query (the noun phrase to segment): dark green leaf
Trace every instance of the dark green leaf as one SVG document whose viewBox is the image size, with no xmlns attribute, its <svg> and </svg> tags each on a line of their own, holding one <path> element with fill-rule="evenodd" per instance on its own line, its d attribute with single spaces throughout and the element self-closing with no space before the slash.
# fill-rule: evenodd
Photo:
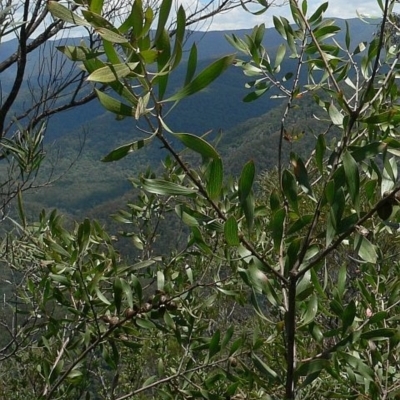
<svg viewBox="0 0 400 400">
<path fill-rule="evenodd" d="M 352 156 L 349 151 L 346 150 L 342 156 L 343 164 L 346 178 L 346 182 L 349 192 L 351 198 L 354 206 L 358 210 L 359 208 L 359 202 L 360 180 L 358 168 L 358 165 Z"/>
<path fill-rule="evenodd" d="M 220 338 L 220 330 L 217 330 L 213 335 L 210 341 L 209 346 L 209 357 L 210 359 L 220 351 L 220 344 L 219 346 Z"/>
<path fill-rule="evenodd" d="M 254 181 L 255 173 L 255 166 L 253 161 L 251 160 L 245 164 L 242 170 L 241 175 L 239 179 L 238 189 L 239 199 L 242 205 L 245 201 L 251 192 L 252 186 Z"/>
<path fill-rule="evenodd" d="M 215 200 L 219 198 L 221 191 L 223 183 L 223 164 L 221 158 L 216 158 L 211 161 L 209 168 L 209 177 L 207 183 L 207 192 L 211 199 Z"/>
<path fill-rule="evenodd" d="M 125 104 L 108 95 L 103 92 L 96 89 L 95 90 L 97 95 L 101 104 L 102 104 L 104 108 L 111 112 L 118 115 L 127 116 L 134 116 L 135 114 L 135 108 Z"/>
<path fill-rule="evenodd" d="M 252 351 L 251 358 L 255 367 L 260 371 L 262 375 L 269 379 L 276 380 L 278 379 L 278 374 L 264 362 L 253 352 Z"/>
<path fill-rule="evenodd" d="M 234 216 L 232 216 L 225 222 L 224 227 L 224 232 L 226 241 L 228 245 L 233 246 L 238 246 L 240 243 L 238 232 L 238 227 L 237 222 Z"/>
<path fill-rule="evenodd" d="M 291 173 L 291 172 L 286 169 L 283 171 L 282 180 L 282 185 L 284 193 L 289 203 L 289 204 L 292 208 L 297 214 L 299 213 L 298 206 L 297 188 L 296 181 L 294 177 Z"/>
<path fill-rule="evenodd" d="M 175 133 L 174 136 L 182 142 L 185 146 L 198 153 L 205 158 L 219 159 L 220 157 L 216 150 L 215 150 L 213 146 L 203 139 L 195 135 L 187 133 Z"/>
<path fill-rule="evenodd" d="M 122 284 L 120 278 L 116 277 L 114 280 L 113 288 L 114 294 L 114 302 L 117 312 L 117 314 L 120 314 L 121 308 L 122 299 L 123 289 Z"/>
<path fill-rule="evenodd" d="M 234 55 L 229 55 L 231 56 L 226 56 L 216 61 L 207 67 L 195 78 L 191 82 L 185 86 L 175 94 L 163 102 L 178 101 L 195 93 L 205 88 L 213 81 L 223 73 L 232 63 L 234 59 Z"/>
<path fill-rule="evenodd" d="M 157 42 L 160 36 L 166 28 L 167 21 L 169 17 L 171 9 L 172 4 L 172 0 L 162 0 L 162 2 L 159 10 L 158 19 L 158 23 L 154 41 Z"/>
<path fill-rule="evenodd" d="M 343 323 L 342 330 L 343 335 L 353 323 L 356 315 L 356 307 L 355 303 L 352 299 L 350 302 L 344 310 L 342 316 L 341 316 Z"/>
<path fill-rule="evenodd" d="M 196 70 L 197 64 L 197 48 L 195 43 L 193 43 L 190 52 L 187 65 L 186 78 L 185 76 L 184 86 L 187 86 L 192 80 Z"/>
<path fill-rule="evenodd" d="M 140 149 L 151 142 L 153 140 L 154 136 L 154 135 L 148 138 L 139 140 L 119 147 L 110 152 L 110 153 L 101 160 L 104 162 L 111 162 L 119 160 L 123 158 L 132 152 Z"/>
</svg>

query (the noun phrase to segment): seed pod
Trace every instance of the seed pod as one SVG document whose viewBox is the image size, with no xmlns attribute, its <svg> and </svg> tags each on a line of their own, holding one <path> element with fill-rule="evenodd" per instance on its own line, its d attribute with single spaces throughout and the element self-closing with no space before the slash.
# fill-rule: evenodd
<svg viewBox="0 0 400 400">
<path fill-rule="evenodd" d="M 237 362 L 236 358 L 234 357 L 229 357 L 228 362 L 229 360 L 229 365 L 234 368 L 236 367 L 238 363 Z"/>
<path fill-rule="evenodd" d="M 165 304 L 168 300 L 168 297 L 166 295 L 162 295 L 160 298 L 160 302 L 161 304 Z"/>
<path fill-rule="evenodd" d="M 167 310 L 172 311 L 177 309 L 177 303 L 175 301 L 171 301 L 167 303 L 166 302 L 166 306 Z"/>
<path fill-rule="evenodd" d="M 145 303 L 143 306 L 141 311 L 146 313 L 147 312 L 151 311 L 152 307 L 152 304 L 148 303 Z"/>
<path fill-rule="evenodd" d="M 135 310 L 131 308 L 127 308 L 125 311 L 125 317 L 129 319 L 133 318 L 137 313 L 137 310 Z"/>
<path fill-rule="evenodd" d="M 117 325 L 119 322 L 119 318 L 116 316 L 112 316 L 114 317 L 110 317 L 109 320 L 109 324 L 112 325 Z"/>
</svg>

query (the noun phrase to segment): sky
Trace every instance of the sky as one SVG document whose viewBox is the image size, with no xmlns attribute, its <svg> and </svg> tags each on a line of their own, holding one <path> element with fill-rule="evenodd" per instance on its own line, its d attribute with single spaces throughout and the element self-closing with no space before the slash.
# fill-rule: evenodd
<svg viewBox="0 0 400 400">
<path fill-rule="evenodd" d="M 272 7 L 264 14 L 260 16 L 255 16 L 245 12 L 240 8 L 232 10 L 225 14 L 219 15 L 214 18 L 209 29 L 212 30 L 226 30 L 233 29 L 250 28 L 257 24 L 265 22 L 268 27 L 272 26 L 272 14 L 281 15 L 289 18 L 290 15 L 289 6 L 287 5 L 282 7 Z M 357 18 L 357 13 L 370 17 L 381 17 L 381 12 L 376 0 L 331 0 L 327 11 L 325 14 L 326 17 L 336 17 L 345 19 L 352 18 Z M 308 0 L 308 14 L 310 15 L 322 4 L 327 1 L 317 0 Z M 201 28 L 201 31 L 207 27 Z"/>
</svg>

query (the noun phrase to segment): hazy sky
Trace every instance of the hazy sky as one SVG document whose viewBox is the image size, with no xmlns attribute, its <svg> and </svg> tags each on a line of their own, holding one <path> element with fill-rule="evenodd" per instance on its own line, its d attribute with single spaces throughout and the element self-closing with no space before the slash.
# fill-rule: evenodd
<svg viewBox="0 0 400 400">
<path fill-rule="evenodd" d="M 268 26 L 272 26 L 271 20 L 272 14 L 290 16 L 289 8 L 287 5 L 282 7 L 272 7 L 264 14 L 257 17 L 245 12 L 240 8 L 215 17 L 211 25 L 210 30 L 216 30 L 249 28 L 264 21 Z M 381 15 L 379 7 L 376 0 L 331 0 L 327 11 L 325 15 L 328 17 L 351 18 L 357 18 L 357 13 L 374 17 L 378 17 Z M 309 15 L 320 5 L 326 2 L 321 0 L 308 0 Z"/>
</svg>

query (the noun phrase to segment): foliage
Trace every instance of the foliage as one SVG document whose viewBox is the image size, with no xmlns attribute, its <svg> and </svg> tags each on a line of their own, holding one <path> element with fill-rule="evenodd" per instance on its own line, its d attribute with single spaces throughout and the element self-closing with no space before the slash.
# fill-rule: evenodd
<svg viewBox="0 0 400 400">
<path fill-rule="evenodd" d="M 15 293 L 17 312 L 29 314 L 17 337 L 10 331 L 10 344 L 5 345 L 2 358 L 27 360 L 32 372 L 30 381 L 21 388 L 37 398 L 133 398 L 192 399 L 396 398 L 399 393 L 397 364 L 399 356 L 399 274 L 396 213 L 398 208 L 397 157 L 399 152 L 398 61 L 396 45 L 385 46 L 385 34 L 362 43 L 351 43 L 351 34 L 347 29 L 343 47 L 333 40 L 340 30 L 333 20 L 323 18 L 329 3 L 322 4 L 311 16 L 307 12 L 307 1 L 290 0 L 293 27 L 286 18 L 274 16 L 274 27 L 285 41 L 272 60 L 262 44 L 265 26 L 257 26 L 244 38 L 233 36 L 227 39 L 245 58 L 227 54 L 197 73 L 196 47 L 192 45 L 184 83 L 174 94 L 168 94 L 169 79 L 180 63 L 187 16 L 182 6 L 177 12 L 175 35 L 172 39 L 165 27 L 172 10 L 171 0 L 161 2 L 155 32 L 150 31 L 155 19 L 153 9 L 136 0 L 127 19 L 118 26 L 101 14 L 103 2 L 94 0 L 74 11 L 55 1 L 48 4 L 53 13 L 69 22 L 93 27 L 101 39 L 102 47 L 96 52 L 83 45 L 59 49 L 74 61 L 81 62 L 95 88 L 106 86 L 108 91 L 96 91 L 101 104 L 119 118 L 132 118 L 143 133 L 104 156 L 103 162 L 114 162 L 158 141 L 169 153 L 161 173 L 148 172 L 132 181 L 141 191 L 140 199 L 115 217 L 128 226 L 124 234 L 131 237 L 141 256 L 133 263 L 124 263 L 114 249 L 113 240 L 98 223 L 86 219 L 72 229 L 66 229 L 57 213 L 42 213 L 38 224 L 26 224 L 21 202 L 20 236 L 3 241 L 3 262 L 22 284 Z M 206 135 L 176 132 L 165 123 L 165 115 L 180 101 L 206 88 L 233 64 L 251 78 L 246 103 L 260 99 L 274 87 L 286 103 L 279 128 L 278 167 L 257 179 L 254 161 L 244 161 L 237 180 L 225 175 L 222 157 Z M 316 128 L 312 154 L 284 153 L 283 142 L 301 140 L 290 119 L 294 106 L 310 95 L 319 107 L 323 128 Z M 186 227 L 189 236 L 166 258 L 153 253 L 159 221 L 173 211 Z M 392 12 L 395 1 L 378 1 L 383 13 L 382 31 Z M 285 57 L 296 59 L 296 68 L 281 79 L 280 67 Z M 36 347 L 19 351 L 31 337 Z M 299 76 L 306 69 L 309 82 L 301 83 Z M 202 161 L 193 163 L 193 152 Z"/>
</svg>

